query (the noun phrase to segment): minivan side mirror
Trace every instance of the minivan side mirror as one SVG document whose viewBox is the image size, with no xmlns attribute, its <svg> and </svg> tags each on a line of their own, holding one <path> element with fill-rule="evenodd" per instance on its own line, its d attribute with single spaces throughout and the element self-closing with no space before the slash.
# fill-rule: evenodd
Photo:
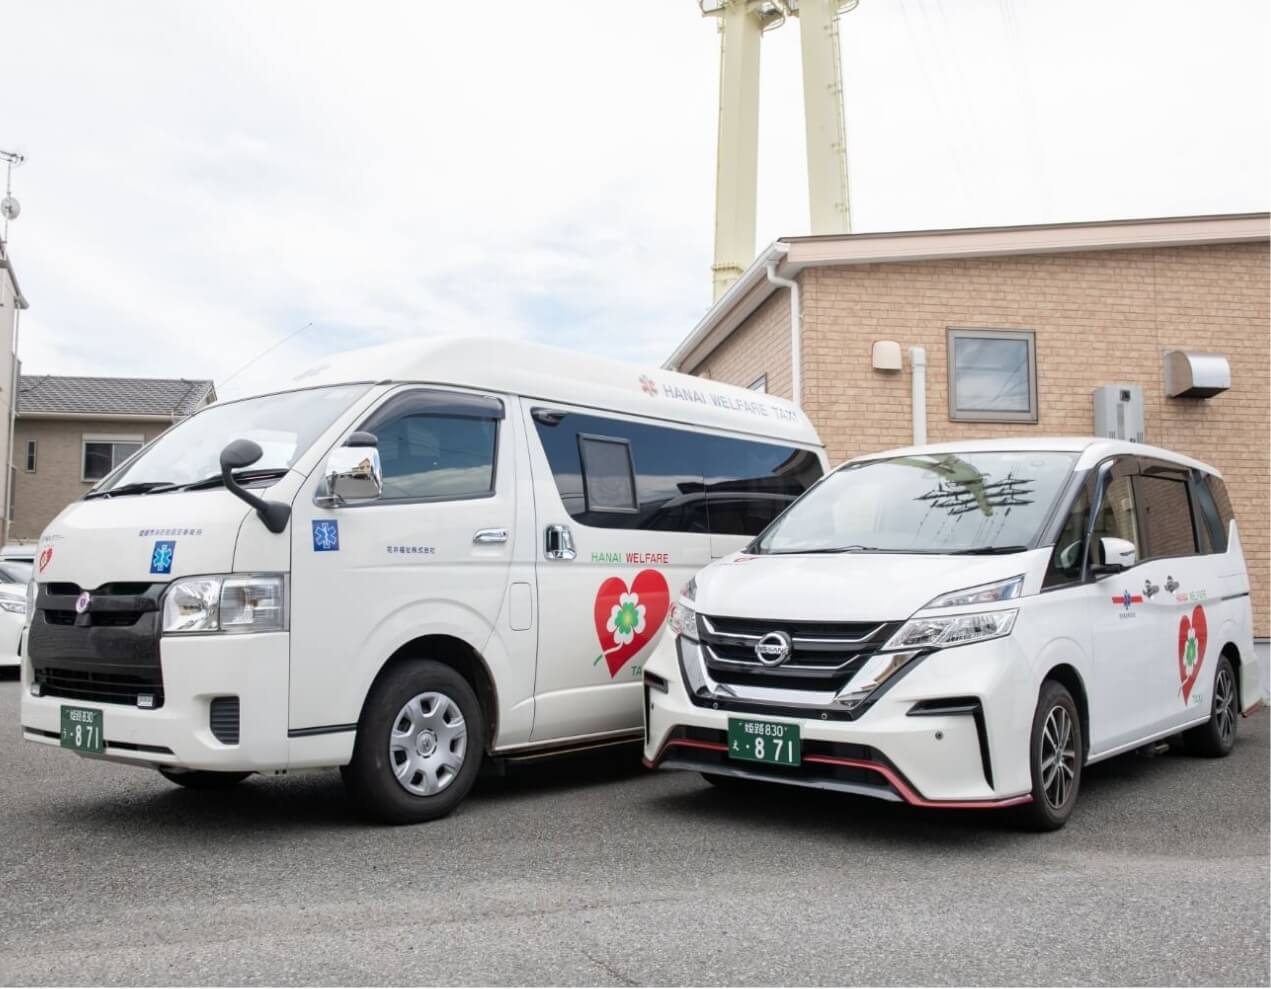
<svg viewBox="0 0 1271 989">
<path fill-rule="evenodd" d="M 1098 555 L 1100 560 L 1091 570 L 1097 575 L 1118 573 L 1131 568 L 1137 563 L 1137 550 L 1135 544 L 1131 541 L 1115 537 L 1102 537 L 1099 541 Z"/>
<path fill-rule="evenodd" d="M 381 497 L 383 488 L 383 472 L 376 439 L 373 434 L 358 432 L 352 434 L 346 444 L 332 451 L 325 467 L 322 489 L 315 500 L 320 506 L 332 508 L 375 501 Z"/>
</svg>

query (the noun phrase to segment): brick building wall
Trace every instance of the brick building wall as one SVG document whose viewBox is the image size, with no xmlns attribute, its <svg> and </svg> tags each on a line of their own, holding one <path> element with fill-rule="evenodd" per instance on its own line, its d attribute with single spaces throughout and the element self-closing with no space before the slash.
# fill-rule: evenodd
<svg viewBox="0 0 1271 989">
<path fill-rule="evenodd" d="M 1271 585 L 1268 514 L 1271 345 L 1268 308 L 1268 246 L 1266 242 L 805 268 L 799 276 L 802 291 L 804 405 L 834 460 L 912 442 L 910 371 L 884 373 L 871 370 L 871 343 L 882 338 L 927 349 L 927 433 L 930 442 L 988 436 L 1090 434 L 1093 429 L 1092 389 L 1107 383 L 1133 383 L 1143 386 L 1147 442 L 1198 457 L 1223 471 L 1237 513 L 1254 589 L 1253 599 L 1258 635 L 1268 635 Z M 947 331 L 950 327 L 1031 330 L 1036 334 L 1039 421 L 1035 424 L 952 421 L 948 411 Z M 790 397 L 787 308 L 779 318 L 771 298 L 702 363 L 713 378 L 742 386 L 768 370 L 770 391 Z M 1209 400 L 1165 399 L 1163 354 L 1171 349 L 1212 350 L 1226 354 L 1231 363 L 1232 389 Z"/>
<path fill-rule="evenodd" d="M 62 420 L 18 418 L 14 432 L 15 485 L 11 539 L 15 542 L 36 540 L 51 520 L 67 505 L 81 497 L 91 488 L 93 482 L 83 481 L 83 443 L 85 435 L 141 436 L 146 443 L 168 428 L 169 424 L 161 422 L 128 420 Z M 28 440 L 36 440 L 36 468 L 33 473 L 26 470 L 26 450 Z"/>
</svg>

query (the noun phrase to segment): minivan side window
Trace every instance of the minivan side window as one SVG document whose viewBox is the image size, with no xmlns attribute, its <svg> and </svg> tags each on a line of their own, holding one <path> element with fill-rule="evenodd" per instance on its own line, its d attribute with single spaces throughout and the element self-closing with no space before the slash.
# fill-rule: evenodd
<svg viewBox="0 0 1271 989">
<path fill-rule="evenodd" d="M 1143 559 L 1143 545 L 1140 539 L 1136 514 L 1133 477 L 1127 474 L 1112 479 L 1105 487 L 1091 536 L 1089 554 L 1090 564 L 1098 563 L 1099 540 L 1105 537 L 1125 539 L 1135 545 L 1137 559 Z"/>
<path fill-rule="evenodd" d="M 1147 558 L 1152 559 L 1195 555 L 1197 551 L 1195 528 L 1187 483 L 1183 478 L 1145 474 L 1137 479 L 1139 510 L 1146 542 Z"/>
<path fill-rule="evenodd" d="M 492 398 L 423 389 L 396 395 L 372 415 L 361 428 L 376 435 L 383 472 L 383 501 L 403 500 L 452 500 L 489 496 L 494 490 L 498 421 L 502 416 L 502 403 Z"/>
<path fill-rule="evenodd" d="M 1043 581 L 1043 588 L 1059 586 L 1081 580 L 1083 569 L 1083 554 L 1084 542 L 1089 525 L 1093 484 L 1088 482 L 1078 490 L 1054 547 L 1048 569 Z"/>
<path fill-rule="evenodd" d="M 1206 474 L 1196 487 L 1211 496 L 1219 525 L 1219 535 L 1213 536 L 1212 540 L 1215 552 L 1226 552 L 1231 523 L 1234 518 L 1234 513 L 1225 482 L 1219 477 Z"/>
<path fill-rule="evenodd" d="M 580 524 L 596 527 L 680 532 L 755 535 L 822 474 L 817 454 L 786 446 L 705 434 L 690 430 L 536 407 L 531 412 L 562 502 L 572 518 Z M 630 502 L 628 485 L 634 482 L 634 507 Z M 622 479 L 628 463 L 631 473 Z"/>
</svg>

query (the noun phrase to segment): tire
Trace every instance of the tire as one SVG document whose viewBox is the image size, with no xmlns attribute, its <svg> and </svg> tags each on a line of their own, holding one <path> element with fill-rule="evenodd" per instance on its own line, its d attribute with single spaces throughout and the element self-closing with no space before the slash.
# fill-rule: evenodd
<svg viewBox="0 0 1271 989">
<path fill-rule="evenodd" d="M 1221 655 L 1215 673 L 1210 720 L 1204 724 L 1183 733 L 1184 749 L 1190 754 L 1211 758 L 1221 758 L 1230 754 L 1235 743 L 1239 716 L 1238 683 L 1234 669 L 1228 657 Z"/>
<path fill-rule="evenodd" d="M 1032 785 L 1032 802 L 1017 809 L 1021 824 L 1029 830 L 1052 831 L 1064 827 L 1077 801 L 1085 755 L 1080 713 L 1069 691 L 1062 684 L 1048 679 L 1042 686 L 1030 733 L 1029 756 Z M 1062 757 L 1055 773 L 1049 772 L 1056 745 L 1061 749 Z"/>
<path fill-rule="evenodd" d="M 480 772 L 485 736 L 485 718 L 472 686 L 451 667 L 429 660 L 398 664 L 383 674 L 370 690 L 359 722 L 352 759 L 340 772 L 351 798 L 367 815 L 388 824 L 414 824 L 436 819 L 451 813 L 468 793 Z"/>
<path fill-rule="evenodd" d="M 247 772 L 225 772 L 198 770 L 177 770 L 159 766 L 158 771 L 163 777 L 171 782 L 190 789 L 201 790 L 210 790 L 225 789 L 240 783 L 251 774 Z"/>
</svg>

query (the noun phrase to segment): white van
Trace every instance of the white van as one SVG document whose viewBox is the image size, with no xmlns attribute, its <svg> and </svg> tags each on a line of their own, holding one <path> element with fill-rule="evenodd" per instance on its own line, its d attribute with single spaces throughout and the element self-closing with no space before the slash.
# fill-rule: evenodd
<svg viewBox="0 0 1271 989">
<path fill-rule="evenodd" d="M 698 770 L 715 784 L 765 780 L 882 797 L 925 807 L 1018 807 L 1030 824 L 1040 828 L 1062 827 L 1076 802 L 1083 766 L 1180 733 L 1189 749 L 1210 756 L 1227 755 L 1235 741 L 1237 716 L 1263 701 L 1267 689 L 1253 651 L 1248 575 L 1225 486 L 1215 470 L 1196 461 L 1149 446 L 1093 439 L 979 441 L 899 450 L 853 460 L 826 477 L 744 550 L 707 567 L 681 592 L 669 627 L 645 667 L 646 763 L 664 768 Z"/>
<path fill-rule="evenodd" d="M 743 545 L 824 473 L 825 455 L 805 416 L 782 399 L 697 379 L 512 341 L 468 339 L 395 346 L 337 357 L 272 393 L 208 407 L 160 436 L 53 521 L 40 540 L 23 654 L 21 724 L 25 740 L 157 769 L 174 782 L 201 788 L 236 783 L 249 773 L 338 766 L 361 805 L 390 822 L 420 821 L 451 811 L 469 789 L 485 756 L 518 757 L 641 739 L 641 665 L 680 585 L 705 564 Z"/>
</svg>

